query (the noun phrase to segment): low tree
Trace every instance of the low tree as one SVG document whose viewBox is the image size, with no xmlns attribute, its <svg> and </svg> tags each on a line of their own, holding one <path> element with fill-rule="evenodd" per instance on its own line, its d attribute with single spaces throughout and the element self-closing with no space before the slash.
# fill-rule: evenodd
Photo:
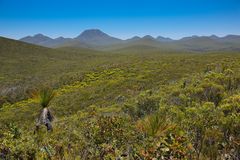
<svg viewBox="0 0 240 160">
<path fill-rule="evenodd" d="M 36 126 L 36 130 L 38 130 L 41 124 L 46 126 L 48 131 L 52 131 L 53 130 L 51 122 L 52 122 L 54 118 L 53 115 L 48 107 L 52 99 L 54 98 L 55 94 L 54 90 L 49 88 L 43 88 L 38 94 L 39 104 L 40 104 L 42 108 L 39 115 Z"/>
</svg>

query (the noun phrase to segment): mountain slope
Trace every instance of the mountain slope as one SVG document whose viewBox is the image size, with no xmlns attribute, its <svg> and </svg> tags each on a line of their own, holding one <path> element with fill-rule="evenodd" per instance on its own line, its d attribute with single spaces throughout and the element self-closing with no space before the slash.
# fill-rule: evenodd
<svg viewBox="0 0 240 160">
<path fill-rule="evenodd" d="M 47 84 L 53 84 L 57 87 L 61 83 L 67 83 L 64 81 L 69 81 L 68 78 L 73 72 L 77 72 L 77 70 L 80 75 L 79 69 L 83 72 L 93 68 L 96 64 L 100 63 L 102 58 L 100 54 L 96 55 L 99 52 L 88 49 L 77 48 L 77 50 L 67 49 L 55 49 L 47 48 L 23 42 L 5 38 L 4 37 L 0 37 L 0 92 L 0 96 L 7 97 L 10 101 L 15 100 L 19 100 L 23 99 L 27 96 L 29 91 L 39 86 Z"/>
<path fill-rule="evenodd" d="M 80 35 L 75 38 L 75 39 L 85 43 L 87 44 L 94 45 L 110 45 L 120 43 L 122 42 L 122 40 L 112 37 L 105 33 L 97 29 L 89 29 L 91 30 L 86 30 L 80 34 Z"/>
<path fill-rule="evenodd" d="M 197 51 L 222 51 L 226 50 L 233 51 L 231 50 L 237 51 L 235 50 L 239 51 L 240 49 L 240 45 L 237 45 L 240 41 L 235 41 L 235 44 L 232 40 L 231 42 L 229 41 L 224 40 L 224 38 L 219 38 L 215 36 L 209 36 L 211 37 L 205 36 L 200 36 L 202 37 L 197 36 L 194 36 L 190 37 L 186 37 L 180 40 L 176 41 L 173 42 L 180 47 L 181 47 L 186 50 Z"/>
<path fill-rule="evenodd" d="M 112 37 L 101 31 L 97 29 L 89 29 L 91 30 L 86 30 L 81 33 L 80 35 L 75 38 L 69 38 L 59 37 L 55 39 L 50 38 L 41 34 L 39 34 L 32 36 L 28 36 L 20 39 L 20 41 L 21 41 L 42 46 L 54 48 L 59 47 L 65 47 L 84 48 L 94 48 L 97 46 L 102 46 L 116 44 L 123 42 L 120 39 Z"/>
<path fill-rule="evenodd" d="M 171 42 L 174 41 L 170 38 L 162 37 L 163 36 L 159 36 L 155 39 L 161 42 Z"/>
<path fill-rule="evenodd" d="M 66 43 L 73 41 L 71 38 L 57 37 L 59 38 L 53 39 L 42 34 L 37 34 L 33 36 L 29 36 L 19 39 L 20 41 L 32 44 L 39 45 L 41 46 L 55 48 L 53 47 L 59 46 Z"/>
<path fill-rule="evenodd" d="M 40 45 L 45 42 L 47 42 L 53 40 L 53 39 L 42 34 L 37 34 L 33 36 L 29 36 L 21 38 L 20 41 L 21 41 L 33 44 Z"/>
<path fill-rule="evenodd" d="M 78 36 L 75 38 L 65 38 L 61 37 L 54 39 L 48 37 L 41 34 L 39 34 L 32 36 L 25 37 L 20 40 L 25 42 L 47 47 L 56 48 L 60 48 L 64 47 L 71 48 L 85 48 L 97 50 L 111 51 L 122 50 L 120 49 L 126 50 L 130 48 L 140 52 L 143 48 L 147 48 L 148 51 L 152 46 L 154 50 L 158 49 L 159 50 L 164 50 L 195 51 L 199 52 L 214 51 L 240 51 L 240 36 L 236 35 L 230 35 L 223 37 L 219 37 L 214 35 L 208 36 L 195 36 L 185 37 L 179 40 L 174 40 L 165 37 L 159 36 L 155 38 L 149 35 L 147 35 L 141 38 L 141 37 L 136 36 L 129 39 L 123 40 L 113 37 L 105 33 L 98 29 L 90 29 L 84 31 Z"/>
<path fill-rule="evenodd" d="M 137 41 L 135 40 L 140 40 L 142 38 L 138 36 L 135 36 L 131 38 L 125 40 L 126 44 L 128 42 Z"/>
</svg>

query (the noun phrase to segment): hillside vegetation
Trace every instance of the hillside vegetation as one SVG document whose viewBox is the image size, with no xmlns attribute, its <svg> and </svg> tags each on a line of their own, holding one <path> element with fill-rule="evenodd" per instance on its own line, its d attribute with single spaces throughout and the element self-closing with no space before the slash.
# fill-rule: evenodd
<svg viewBox="0 0 240 160">
<path fill-rule="evenodd" d="M 85 49 L 74 48 L 49 49 L 7 39 L 1 37 L 0 44 L 1 67 L 0 72 L 0 158 L 5 159 L 133 159 L 161 159 L 165 160 L 174 159 L 232 159 L 236 160 L 240 158 L 240 54 L 231 52 L 221 52 L 199 54 L 173 51 L 169 52 L 157 50 L 133 52 L 131 48 L 122 50 L 120 54 L 116 54 Z M 52 131 L 47 131 L 45 126 L 40 126 L 39 131 L 35 130 L 36 121 L 42 106 L 47 106 L 54 116 Z M 54 90 L 49 101 L 43 99 L 49 88 Z"/>
</svg>

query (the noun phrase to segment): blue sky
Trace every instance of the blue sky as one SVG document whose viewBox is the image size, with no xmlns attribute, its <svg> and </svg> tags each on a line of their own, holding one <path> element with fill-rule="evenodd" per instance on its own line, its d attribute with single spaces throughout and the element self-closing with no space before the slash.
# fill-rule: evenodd
<svg viewBox="0 0 240 160">
<path fill-rule="evenodd" d="M 240 0 L 63 0 L 0 0 L 0 36 L 3 36 L 16 39 L 29 35 L 33 35 L 38 33 L 42 33 L 54 38 L 59 36 L 70 37 L 74 37 L 80 34 L 84 29 L 97 28 L 111 35 L 125 39 L 136 35 L 143 36 L 149 34 L 155 37 L 159 35 L 169 37 L 176 39 L 186 36 L 197 35 L 208 35 L 215 34 L 221 36 L 229 34 L 236 34 L 240 35 Z"/>
</svg>

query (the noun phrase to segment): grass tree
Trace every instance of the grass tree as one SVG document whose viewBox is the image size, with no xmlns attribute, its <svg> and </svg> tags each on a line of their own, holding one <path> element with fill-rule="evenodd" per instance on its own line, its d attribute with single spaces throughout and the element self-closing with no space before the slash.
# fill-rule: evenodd
<svg viewBox="0 0 240 160">
<path fill-rule="evenodd" d="M 52 99 L 54 98 L 55 94 L 54 90 L 50 88 L 45 88 L 41 90 L 40 91 L 38 94 L 39 103 L 42 108 L 39 115 L 36 126 L 36 130 L 38 130 L 41 124 L 46 126 L 48 131 L 52 131 L 53 130 L 51 122 L 52 122 L 54 118 L 53 115 L 49 109 L 49 106 Z"/>
</svg>

